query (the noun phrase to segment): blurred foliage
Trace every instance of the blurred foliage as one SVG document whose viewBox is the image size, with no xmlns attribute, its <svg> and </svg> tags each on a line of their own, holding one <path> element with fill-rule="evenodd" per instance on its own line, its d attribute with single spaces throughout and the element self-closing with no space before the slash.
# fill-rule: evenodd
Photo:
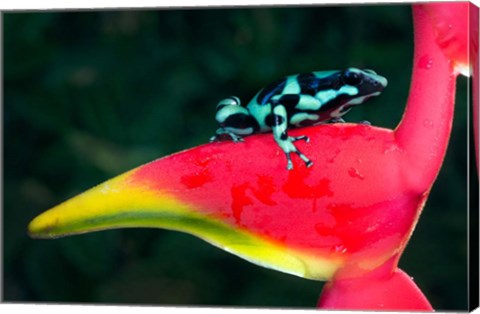
<svg viewBox="0 0 480 314">
<path fill-rule="evenodd" d="M 363 6 L 163 10 L 5 13 L 4 18 L 4 137 L 3 288 L 5 301 L 68 302 L 276 307 L 314 307 L 323 284 L 264 269 L 232 256 L 189 235 L 162 230 L 144 229 L 114 230 L 52 240 L 31 240 L 26 233 L 26 226 L 33 217 L 54 205 L 122 172 L 159 157 L 206 142 L 217 128 L 214 118 L 215 104 L 225 96 L 236 95 L 246 101 L 265 85 L 283 75 L 314 70 L 336 69 L 351 66 L 372 68 L 389 79 L 389 85 L 383 95 L 352 111 L 345 119 L 352 121 L 369 120 L 375 125 L 393 128 L 401 118 L 409 88 L 412 54 L 412 24 L 409 6 L 402 5 Z M 436 309 L 465 310 L 467 299 L 467 109 L 466 80 L 461 78 L 458 85 L 457 105 L 452 137 L 445 162 L 416 230 L 400 264 L 416 281 Z"/>
</svg>

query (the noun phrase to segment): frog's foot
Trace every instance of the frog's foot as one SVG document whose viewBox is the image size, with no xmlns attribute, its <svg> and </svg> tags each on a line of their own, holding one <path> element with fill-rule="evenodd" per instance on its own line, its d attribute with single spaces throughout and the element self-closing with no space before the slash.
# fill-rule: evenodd
<svg viewBox="0 0 480 314">
<path fill-rule="evenodd" d="M 286 155 L 287 161 L 287 170 L 292 170 L 293 168 L 293 162 L 292 164 L 290 153 L 294 153 L 300 157 L 305 163 L 306 167 L 311 167 L 314 163 L 296 147 L 293 143 L 294 142 L 298 140 L 303 140 L 308 141 L 309 139 L 307 136 L 293 137 L 288 136 L 287 138 L 283 138 L 278 141 L 277 142 Z"/>
<path fill-rule="evenodd" d="M 365 125 L 372 125 L 370 121 L 367 120 L 363 120 L 359 122 L 360 124 Z"/>
<path fill-rule="evenodd" d="M 243 137 L 240 136 L 230 131 L 223 129 L 219 129 L 216 131 L 216 135 L 212 136 L 209 141 L 211 143 L 217 141 L 219 141 L 228 136 L 234 142 L 244 142 Z"/>
<path fill-rule="evenodd" d="M 306 143 L 309 143 L 310 139 L 308 136 L 301 136 L 297 137 L 291 137 L 292 141 L 305 140 Z"/>
<path fill-rule="evenodd" d="M 339 117 L 335 118 L 333 118 L 328 121 L 331 123 L 345 123 L 345 120 Z"/>
<path fill-rule="evenodd" d="M 308 168 L 313 164 L 311 160 L 298 150 L 294 144 L 295 141 L 302 140 L 309 141 L 309 138 L 306 136 L 302 136 L 294 137 L 288 136 L 287 129 L 288 129 L 287 118 L 287 111 L 284 105 L 278 102 L 274 102 L 270 105 L 272 106 L 273 121 L 272 130 L 275 140 L 280 147 L 286 155 L 287 161 L 287 169 L 289 170 L 293 169 L 293 165 L 290 154 L 293 153 L 297 154 L 305 163 Z"/>
<path fill-rule="evenodd" d="M 215 142 L 220 141 L 220 137 L 219 135 L 215 135 L 211 137 L 210 136 L 209 143 L 211 143 Z"/>
</svg>

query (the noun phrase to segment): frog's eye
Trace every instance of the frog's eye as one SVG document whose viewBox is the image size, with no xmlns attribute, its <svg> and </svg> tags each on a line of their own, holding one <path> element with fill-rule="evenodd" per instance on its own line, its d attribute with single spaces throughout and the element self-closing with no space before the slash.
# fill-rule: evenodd
<svg viewBox="0 0 480 314">
<path fill-rule="evenodd" d="M 224 99 L 220 101 L 217 105 L 217 110 L 225 106 L 236 105 L 240 105 L 240 100 L 238 97 L 234 96 L 230 96 L 230 97 Z"/>
<path fill-rule="evenodd" d="M 343 74 L 342 78 L 342 82 L 347 85 L 354 86 L 359 85 L 362 81 L 362 75 L 359 73 L 351 71 L 347 71 Z"/>
</svg>

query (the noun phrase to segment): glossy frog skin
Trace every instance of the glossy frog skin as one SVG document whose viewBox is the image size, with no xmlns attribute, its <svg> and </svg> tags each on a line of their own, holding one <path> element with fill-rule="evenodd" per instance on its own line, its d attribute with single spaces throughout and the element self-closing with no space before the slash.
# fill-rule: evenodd
<svg viewBox="0 0 480 314">
<path fill-rule="evenodd" d="M 293 169 L 290 153 L 296 153 L 304 162 L 308 168 L 313 164 L 311 160 L 297 149 L 294 142 L 300 140 L 310 141 L 308 137 L 304 136 L 294 137 L 288 136 L 287 129 L 331 122 L 345 122 L 340 118 L 353 107 L 362 103 L 372 96 L 378 96 L 387 85 L 387 80 L 371 70 L 362 70 L 355 68 L 349 68 L 342 71 L 324 71 L 299 74 L 288 76 L 274 82 L 262 89 L 257 94 L 245 107 L 235 95 L 222 100 L 218 104 L 216 110 L 216 119 L 220 126 L 215 135 L 209 140 L 213 142 L 227 136 L 236 142 L 243 141 L 242 136 L 272 131 L 275 140 L 287 157 L 287 170 Z"/>
</svg>

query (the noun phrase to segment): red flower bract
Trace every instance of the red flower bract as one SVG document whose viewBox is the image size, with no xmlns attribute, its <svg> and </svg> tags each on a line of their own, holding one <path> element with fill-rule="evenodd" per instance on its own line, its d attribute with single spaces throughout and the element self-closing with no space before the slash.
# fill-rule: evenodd
<svg viewBox="0 0 480 314">
<path fill-rule="evenodd" d="M 226 142 L 206 145 L 167 157 L 146 165 L 135 171 L 131 177 L 132 184 L 165 192 L 196 208 L 206 216 L 215 218 L 235 228 L 244 229 L 282 245 L 327 258 L 338 258 L 346 265 L 355 266 L 356 272 L 362 270 L 367 271 L 383 263 L 402 248 L 410 232 L 417 213 L 416 209 L 423 200 L 423 192 L 412 189 L 412 177 L 402 169 L 402 161 L 407 153 L 395 144 L 394 133 L 390 130 L 363 125 L 344 124 L 340 125 L 325 125 L 291 131 L 292 136 L 303 134 L 311 138 L 310 144 L 304 144 L 301 148 L 314 162 L 314 166 L 307 168 L 300 159 L 294 159 L 294 169 L 290 171 L 285 170 L 285 159 L 270 135 L 248 136 L 243 143 Z"/>
</svg>

